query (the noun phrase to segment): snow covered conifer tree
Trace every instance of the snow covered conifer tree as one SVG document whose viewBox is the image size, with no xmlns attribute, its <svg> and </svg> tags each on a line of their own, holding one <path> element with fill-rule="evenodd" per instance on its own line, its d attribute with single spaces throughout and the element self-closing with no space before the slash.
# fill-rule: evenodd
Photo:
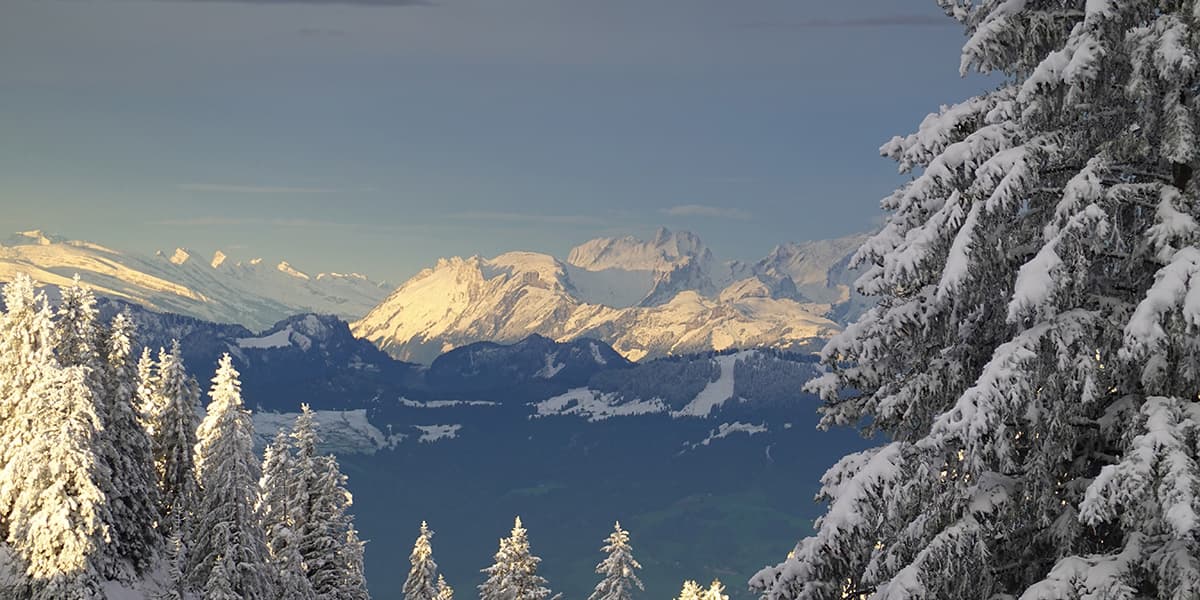
<svg viewBox="0 0 1200 600">
<path fill-rule="evenodd" d="M 492 567 L 482 570 L 488 576 L 486 581 L 479 586 L 481 600 L 543 600 L 549 596 L 551 592 L 546 586 L 546 580 L 537 574 L 537 568 L 542 559 L 531 554 L 527 533 L 518 515 L 515 520 L 510 537 L 501 539 Z"/>
<path fill-rule="evenodd" d="M 725 589 L 722 583 L 718 579 L 714 579 L 707 590 L 704 590 L 701 596 L 701 600 L 729 600 L 729 596 L 724 593 Z"/>
<path fill-rule="evenodd" d="M 230 564 L 226 557 L 218 556 L 205 583 L 202 600 L 242 600 L 243 596 L 233 590 L 233 584 L 229 575 L 229 571 L 236 570 L 236 566 Z"/>
<path fill-rule="evenodd" d="M 1143 0 L 996 1 L 938 0 L 968 32 L 960 66 L 1002 77 L 999 88 L 928 115 L 916 133 L 884 144 L 882 152 L 915 176 L 882 203 L 891 214 L 882 230 L 863 245 L 854 260 L 865 271 L 856 285 L 880 303 L 826 345 L 821 357 L 829 372 L 809 385 L 825 399 L 824 425 L 865 423 L 891 440 L 880 447 L 845 457 L 824 475 L 820 495 L 830 509 L 786 560 L 757 574 L 751 583 L 769 600 L 859 597 L 898 598 L 1200 598 L 1200 470 L 1197 466 L 1200 376 L 1200 211 L 1196 127 L 1200 2 Z"/>
<path fill-rule="evenodd" d="M 262 525 L 255 512 L 259 467 L 253 453 L 253 425 L 250 414 L 243 406 L 238 373 L 226 353 L 220 360 L 212 385 L 207 413 L 198 430 L 195 456 L 200 492 L 193 546 L 190 557 L 191 573 L 196 583 L 204 585 L 210 584 L 215 569 L 220 568 L 228 582 L 228 589 L 243 600 L 267 600 L 275 598 L 267 563 L 268 555 Z"/>
<path fill-rule="evenodd" d="M 149 439 L 139 420 L 135 402 L 138 375 L 132 357 L 134 326 L 127 313 L 119 313 L 113 319 L 104 345 L 103 404 L 105 430 L 102 435 L 107 441 L 102 447 L 106 455 L 102 456 L 111 472 L 110 504 L 113 516 L 112 541 L 109 551 L 116 559 L 126 561 L 139 573 L 146 569 L 160 545 L 161 538 L 154 528 L 157 517 L 158 492 Z"/>
<path fill-rule="evenodd" d="M 155 433 L 150 417 L 158 412 L 155 406 L 155 395 L 158 385 L 156 366 L 149 347 L 144 347 L 136 365 L 137 376 L 136 393 L 136 399 L 139 417 L 142 421 L 143 427 L 152 439 Z"/>
<path fill-rule="evenodd" d="M 60 339 L 45 294 L 35 294 L 33 282 L 27 275 L 19 274 L 4 289 L 6 311 L 0 317 L 0 526 L 5 540 L 23 568 L 32 598 L 92 598 L 98 594 L 100 551 L 107 540 L 111 518 L 106 490 L 108 474 L 97 450 L 103 425 L 88 368 L 77 366 L 63 368 L 55 356 L 55 345 Z"/>
<path fill-rule="evenodd" d="M 428 527 L 426 522 L 422 521 L 419 534 L 410 553 L 410 561 L 411 567 L 403 589 L 405 600 L 435 600 L 438 594 L 437 583 L 437 564 L 433 559 L 430 541 L 433 533 Z"/>
<path fill-rule="evenodd" d="M 84 367 L 61 368 L 49 363 L 15 410 L 28 437 L 20 447 L 14 449 L 0 476 L 3 486 L 0 491 L 9 510 L 6 516 L 7 542 L 24 564 L 35 599 L 86 599 L 102 597 L 99 590 L 101 551 L 109 537 L 110 511 L 101 478 L 103 467 L 96 445 L 101 426 Z"/>
<path fill-rule="evenodd" d="M 436 596 L 437 600 L 453 600 L 454 596 L 454 590 L 444 579 L 443 575 L 439 574 L 437 582 L 437 594 Z"/>
<path fill-rule="evenodd" d="M 353 519 L 347 511 L 352 503 L 352 496 L 346 488 L 346 476 L 342 474 L 334 456 L 317 456 L 316 451 L 320 440 L 316 430 L 315 416 L 308 405 L 302 405 L 302 410 L 293 427 L 291 434 L 295 451 L 292 480 L 296 486 L 292 496 L 291 512 L 297 534 L 297 541 L 308 579 L 318 599 L 357 598 L 365 594 L 362 566 L 363 546 L 353 526 Z"/>
<path fill-rule="evenodd" d="M 316 472 L 304 495 L 306 499 L 304 521 L 299 524 L 299 544 L 309 580 L 318 599 L 335 599 L 344 582 L 345 570 L 342 555 L 348 521 L 346 511 L 351 502 L 351 496 L 344 486 L 346 479 L 339 469 L 333 456 L 318 456 L 312 462 Z"/>
<path fill-rule="evenodd" d="M 686 580 L 683 585 L 677 600 L 701 600 L 701 597 L 704 591 L 695 580 Z"/>
<path fill-rule="evenodd" d="M 186 372 L 178 341 L 173 339 L 170 351 L 159 350 L 157 374 L 151 378 L 144 375 L 152 371 L 146 366 L 147 354 L 139 364 L 139 378 L 150 390 L 142 392 L 147 400 L 147 412 L 144 416 L 150 433 L 152 455 L 157 477 L 157 486 L 160 494 L 158 507 L 160 528 L 164 535 L 170 536 L 175 526 L 183 527 L 181 534 L 185 540 L 189 539 L 198 497 L 194 450 L 197 443 L 199 393 L 194 380 Z"/>
<path fill-rule="evenodd" d="M 342 580 L 336 597 L 340 600 L 371 600 L 368 592 L 364 567 L 364 558 L 365 542 L 360 539 L 357 531 L 351 523 L 346 532 L 345 540 L 339 551 L 339 557 L 342 570 Z"/>
<path fill-rule="evenodd" d="M 265 451 L 262 474 L 259 484 L 259 503 L 257 509 L 264 528 L 276 590 L 280 597 L 299 600 L 311 599 L 315 597 L 312 586 L 307 578 L 299 546 L 299 538 L 291 511 L 291 504 L 296 486 L 293 480 L 293 467 L 287 435 L 282 429 Z"/>
<path fill-rule="evenodd" d="M 89 376 L 97 380 L 102 376 L 103 362 L 101 355 L 102 336 L 98 322 L 98 312 L 94 295 L 90 289 L 83 287 L 77 274 L 71 285 L 61 288 L 61 300 L 55 323 L 56 339 L 56 354 L 60 363 L 64 366 L 84 366 L 91 370 Z M 101 384 L 97 383 L 93 385 L 99 390 Z"/>
<path fill-rule="evenodd" d="M 19 417 L 18 409 L 29 404 L 28 396 L 35 392 L 35 387 L 55 365 L 54 356 L 54 332 L 52 314 L 44 294 L 36 293 L 32 281 L 27 275 L 20 273 L 3 288 L 6 311 L 0 314 L 0 470 L 7 469 L 17 452 L 23 448 L 33 433 L 24 425 L 26 418 Z M 14 479 L 0 480 L 0 533 L 7 531 L 7 521 L 12 508 L 13 487 L 18 481 Z"/>
<path fill-rule="evenodd" d="M 170 528 L 172 532 L 166 541 L 167 576 L 166 589 L 163 595 L 159 600 L 186 600 L 189 583 L 187 575 L 187 555 L 182 534 L 182 524 L 177 522 L 174 526 Z M 179 521 L 179 515 L 175 514 L 174 519 Z"/>
<path fill-rule="evenodd" d="M 616 521 L 613 531 L 606 540 L 603 550 L 608 555 L 596 568 L 597 573 L 603 575 L 603 579 L 596 587 L 588 600 L 630 600 L 634 588 L 645 590 L 635 571 L 641 569 L 641 565 L 633 558 L 629 538 L 629 533 L 621 528 L 620 523 Z"/>
</svg>

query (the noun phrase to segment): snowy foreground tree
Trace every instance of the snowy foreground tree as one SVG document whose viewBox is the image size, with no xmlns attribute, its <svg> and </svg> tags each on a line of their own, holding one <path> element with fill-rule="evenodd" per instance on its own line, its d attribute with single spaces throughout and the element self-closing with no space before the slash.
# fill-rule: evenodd
<svg viewBox="0 0 1200 600">
<path fill-rule="evenodd" d="M 520 517 L 516 517 L 510 537 L 501 539 L 498 550 L 494 558 L 494 564 L 483 571 L 487 576 L 486 581 L 479 586 L 481 600 L 544 600 L 550 596 L 550 590 L 546 587 L 547 581 L 537 574 L 537 568 L 542 559 L 531 554 L 527 533 L 521 522 Z"/>
<path fill-rule="evenodd" d="M 768 600 L 843 598 L 1020 598 L 1024 600 L 1094 598 L 1200 598 L 1200 402 L 1200 238 L 1196 140 L 1200 3 L 1193 0 L 938 0 L 968 31 L 961 67 L 1001 75 L 998 89 L 929 115 L 914 135 L 893 139 L 881 151 L 916 176 L 882 203 L 891 213 L 883 230 L 863 245 L 854 260 L 866 270 L 857 285 L 881 303 L 825 346 L 822 357 L 829 372 L 809 385 L 825 399 L 825 425 L 861 424 L 891 440 L 879 448 L 847 456 L 825 474 L 820 497 L 830 504 L 812 536 L 801 541 L 785 561 L 756 575 L 750 583 Z"/>
<path fill-rule="evenodd" d="M 621 528 L 618 521 L 614 526 L 614 530 L 606 540 L 602 550 L 608 555 L 596 568 L 596 572 L 604 577 L 596 587 L 588 600 L 631 600 L 634 588 L 644 591 L 644 586 L 636 574 L 636 570 L 641 570 L 641 565 L 633 558 L 628 532 Z"/>
</svg>

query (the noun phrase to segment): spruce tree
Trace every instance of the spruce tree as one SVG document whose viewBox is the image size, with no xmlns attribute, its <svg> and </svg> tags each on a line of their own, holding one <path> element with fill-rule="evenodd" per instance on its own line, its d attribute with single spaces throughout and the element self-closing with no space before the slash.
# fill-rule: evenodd
<svg viewBox="0 0 1200 600">
<path fill-rule="evenodd" d="M 147 413 L 144 417 L 150 432 L 153 461 L 156 471 L 159 494 L 158 514 L 163 534 L 169 536 L 174 533 L 174 527 L 184 527 L 180 534 L 185 540 L 189 540 L 198 499 L 197 476 L 194 451 L 197 443 L 199 396 L 195 381 L 187 374 L 178 341 L 173 339 L 170 351 L 159 350 L 157 374 L 149 375 L 153 371 L 145 365 L 146 353 L 139 365 L 139 380 L 145 390 Z"/>
<path fill-rule="evenodd" d="M 537 574 L 537 568 L 542 559 L 531 554 L 527 533 L 518 515 L 515 520 L 510 536 L 501 540 L 492 566 L 482 571 L 488 575 L 486 581 L 479 586 L 481 600 L 543 600 L 550 595 L 550 591 L 546 586 L 546 580 Z"/>
<path fill-rule="evenodd" d="M 79 275 L 75 275 L 72 285 L 61 288 L 61 299 L 55 321 L 55 350 L 60 364 L 64 366 L 83 366 L 89 369 L 88 376 L 93 379 L 92 387 L 99 391 L 103 385 L 98 381 L 103 375 L 104 362 L 101 349 L 103 336 L 98 321 L 98 311 L 94 294 L 80 283 Z"/>
<path fill-rule="evenodd" d="M 1196 127 L 1200 3 L 1193 0 L 938 1 L 967 31 L 961 67 L 994 74 L 998 88 L 926 116 L 918 132 L 882 146 L 914 178 L 882 202 L 889 220 L 854 257 L 864 273 L 856 285 L 880 303 L 826 345 L 821 357 L 829 372 L 809 385 L 825 399 L 824 425 L 863 425 L 890 440 L 880 447 L 843 458 L 823 476 L 820 496 L 830 508 L 786 560 L 757 574 L 751 583 L 768 599 L 892 598 L 1200 598 L 1200 477 L 1197 449 L 1200 378 L 1200 213 Z"/>
<path fill-rule="evenodd" d="M 12 457 L 0 477 L 6 483 L 3 493 L 11 499 L 11 509 L 6 518 L 8 544 L 22 561 L 35 599 L 79 599 L 102 598 L 99 586 L 103 564 L 102 550 L 109 540 L 111 515 L 100 473 L 104 469 L 97 446 L 101 423 L 84 367 L 60 368 L 51 363 L 44 370 L 16 410 L 29 437 Z"/>
<path fill-rule="evenodd" d="M 357 530 L 350 523 L 345 535 L 345 539 L 338 555 L 342 570 L 342 580 L 336 597 L 340 600 L 371 600 L 367 587 L 364 566 L 364 560 L 365 542 L 359 538 Z"/>
<path fill-rule="evenodd" d="M 0 317 L 0 528 L 26 579 L 25 592 L 36 598 L 90 598 L 98 596 L 102 549 L 108 539 L 111 518 L 106 491 L 108 473 L 99 455 L 103 422 L 97 407 L 91 372 L 84 366 L 62 367 L 56 356 L 56 344 L 63 338 L 44 294 L 35 292 L 31 278 L 20 273 L 4 289 L 6 311 Z M 77 353 L 95 358 L 93 345 Z"/>
<path fill-rule="evenodd" d="M 436 600 L 454 600 L 454 590 L 444 579 L 443 575 L 439 574 L 437 582 L 437 591 Z"/>
<path fill-rule="evenodd" d="M 262 526 L 255 511 L 259 466 L 253 452 L 253 425 L 250 414 L 244 407 L 241 395 L 239 375 L 226 353 L 220 360 L 212 385 L 207 413 L 197 432 L 195 462 L 201 494 L 190 564 L 193 580 L 202 586 L 208 584 L 216 566 L 221 563 L 230 590 L 243 600 L 268 600 L 274 598 L 267 562 L 268 556 Z"/>
<path fill-rule="evenodd" d="M 111 472 L 112 487 L 110 501 L 113 518 L 112 544 L 109 551 L 119 560 L 128 562 L 138 574 L 145 571 L 159 548 L 162 539 L 154 527 L 158 517 L 158 491 L 149 439 L 139 420 L 135 402 L 138 375 L 132 356 L 134 325 L 128 314 L 121 312 L 113 318 L 104 347 L 104 400 L 102 408 L 106 416 L 103 436 L 108 441 L 102 446 L 107 455 L 101 456 Z"/>
<path fill-rule="evenodd" d="M 287 434 L 281 430 L 265 451 L 262 474 L 259 484 L 259 496 L 258 513 L 264 529 L 277 594 L 281 597 L 298 600 L 312 600 L 315 596 L 312 586 L 307 577 L 300 551 L 299 538 L 291 508 L 291 502 L 297 486 L 293 480 L 294 470 Z"/>
<path fill-rule="evenodd" d="M 0 470 L 11 476 L 10 468 L 22 466 L 13 464 L 16 454 L 24 448 L 33 434 L 26 425 L 29 419 L 19 413 L 17 409 L 30 404 L 29 396 L 35 392 L 35 388 L 54 365 L 54 327 L 52 314 L 44 293 L 36 293 L 31 279 L 22 272 L 3 288 L 6 311 L 0 314 Z M 0 479 L 0 533 L 7 535 L 7 525 L 18 480 L 9 476 Z"/>
<path fill-rule="evenodd" d="M 139 417 L 145 430 L 152 440 L 155 436 L 154 424 L 151 417 L 158 412 L 155 402 L 158 380 L 155 363 L 149 347 L 143 347 L 136 366 L 137 373 L 136 386 L 136 399 Z"/>
<path fill-rule="evenodd" d="M 236 571 L 237 567 L 229 562 L 226 557 L 218 556 L 207 578 L 203 591 L 202 600 L 242 600 L 243 596 L 236 592 L 230 576 L 230 571 Z"/>
<path fill-rule="evenodd" d="M 700 600 L 704 590 L 699 585 L 695 580 L 686 580 L 683 585 L 677 600 Z"/>
<path fill-rule="evenodd" d="M 344 582 L 345 572 L 342 555 L 348 523 L 346 511 L 350 504 L 351 497 L 345 488 L 346 477 L 341 474 L 334 456 L 317 456 L 312 463 L 315 470 L 306 494 L 305 520 L 299 524 L 299 544 L 308 578 L 318 599 L 335 599 Z"/>
<path fill-rule="evenodd" d="M 316 455 L 319 441 L 314 414 L 306 403 L 292 428 L 291 436 L 295 450 L 292 480 L 296 487 L 292 495 L 291 512 L 297 534 L 297 541 L 308 579 L 318 600 L 354 597 L 365 592 L 362 576 L 362 544 L 358 539 L 348 509 L 352 503 L 352 496 L 346 488 L 346 477 L 341 472 L 335 457 Z"/>
<path fill-rule="evenodd" d="M 608 555 L 594 570 L 604 578 L 596 586 L 588 600 L 631 600 L 634 589 L 645 590 L 635 571 L 641 569 L 641 565 L 633 558 L 629 538 L 629 533 L 621 528 L 620 523 L 616 522 L 612 533 L 608 536 L 602 549 Z"/>
<path fill-rule="evenodd" d="M 419 534 L 415 541 L 410 556 L 411 567 L 406 581 L 403 588 L 404 600 L 435 600 L 438 594 L 437 585 L 437 564 L 433 559 L 430 541 L 433 533 L 428 527 L 426 522 L 422 521 Z"/>
<path fill-rule="evenodd" d="M 724 593 L 725 589 L 722 583 L 718 579 L 714 579 L 710 585 L 710 587 L 701 593 L 701 600 L 729 600 L 729 596 Z"/>
<path fill-rule="evenodd" d="M 189 583 L 187 575 L 187 554 L 184 539 L 182 533 L 182 524 L 178 522 L 180 518 L 177 514 L 172 517 L 177 521 L 174 526 L 169 528 L 172 532 L 166 542 L 166 589 L 158 600 L 186 600 Z"/>
</svg>

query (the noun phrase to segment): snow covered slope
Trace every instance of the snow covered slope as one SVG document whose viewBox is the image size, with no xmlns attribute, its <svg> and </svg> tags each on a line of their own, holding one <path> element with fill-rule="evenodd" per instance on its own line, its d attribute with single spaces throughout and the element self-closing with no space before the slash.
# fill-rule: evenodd
<svg viewBox="0 0 1200 600">
<path fill-rule="evenodd" d="M 731 348 L 768 347 L 800 349 L 837 331 L 832 303 L 808 300 L 817 296 L 837 302 L 849 293 L 817 272 L 826 273 L 857 246 L 858 237 L 782 247 L 757 264 L 715 263 L 711 252 L 695 234 L 660 229 L 650 242 L 630 237 L 594 239 L 571 250 L 566 263 L 546 254 L 515 252 L 488 259 L 479 257 L 442 259 L 407 282 L 352 327 L 354 332 L 400 359 L 426 363 L 452 348 L 478 341 L 515 342 L 535 333 L 561 342 L 586 337 L 605 341 L 630 360 Z M 808 293 L 799 292 L 792 275 L 801 277 Z"/>
<path fill-rule="evenodd" d="M 0 281 L 10 280 L 17 272 L 26 272 L 41 284 L 66 285 L 75 274 L 100 294 L 133 302 L 155 310 L 185 315 L 216 322 L 241 324 L 251 329 L 262 329 L 288 316 L 303 312 L 331 314 L 348 319 L 360 318 L 387 295 L 387 288 L 359 274 L 324 273 L 310 276 L 286 262 L 271 266 L 259 259 L 242 262 L 233 261 L 218 250 L 209 261 L 181 248 L 147 257 L 120 251 L 88 242 L 66 240 L 35 231 L 18 233 L 0 245 Z"/>
</svg>

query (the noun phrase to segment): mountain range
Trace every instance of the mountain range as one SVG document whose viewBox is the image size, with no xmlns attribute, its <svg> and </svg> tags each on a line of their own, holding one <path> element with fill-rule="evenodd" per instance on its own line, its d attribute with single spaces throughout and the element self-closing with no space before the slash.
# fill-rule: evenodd
<svg viewBox="0 0 1200 600">
<path fill-rule="evenodd" d="M 757 263 L 717 262 L 708 248 L 695 234 L 659 229 L 650 241 L 630 237 L 593 239 L 571 250 L 566 261 L 541 253 L 509 252 L 490 259 L 479 257 L 443 259 L 403 284 L 353 326 L 354 334 L 369 340 L 397 358 L 423 363 L 452 348 L 478 341 L 513 342 L 535 334 L 562 341 L 587 337 L 605 341 L 630 360 L 734 348 L 761 347 L 802 350 L 840 329 L 833 317 L 850 318 L 857 311 L 843 309 L 857 300 L 850 290 L 853 273 L 839 269 L 864 236 L 779 246 Z"/>
<path fill-rule="evenodd" d="M 146 256 L 33 231 L 16 234 L 0 246 L 0 281 L 22 271 L 51 286 L 66 285 L 75 274 L 100 294 L 159 311 L 262 330 L 297 313 L 329 314 L 351 322 L 351 331 L 400 360 L 427 364 L 446 351 L 479 341 L 511 343 L 536 335 L 559 341 L 593 339 L 604 341 L 629 360 L 738 348 L 769 347 L 798 351 L 810 350 L 868 304 L 850 288 L 856 273 L 846 268 L 849 256 L 865 236 L 779 245 L 758 262 L 718 261 L 700 238 L 691 232 L 660 229 L 647 241 L 630 236 L 592 239 L 572 249 L 564 261 L 545 253 L 511 252 L 492 257 L 445 257 L 388 293 L 390 286 L 356 273 L 306 274 L 285 261 L 272 266 L 260 259 L 236 261 L 219 250 L 206 260 L 183 247 Z"/>
</svg>

